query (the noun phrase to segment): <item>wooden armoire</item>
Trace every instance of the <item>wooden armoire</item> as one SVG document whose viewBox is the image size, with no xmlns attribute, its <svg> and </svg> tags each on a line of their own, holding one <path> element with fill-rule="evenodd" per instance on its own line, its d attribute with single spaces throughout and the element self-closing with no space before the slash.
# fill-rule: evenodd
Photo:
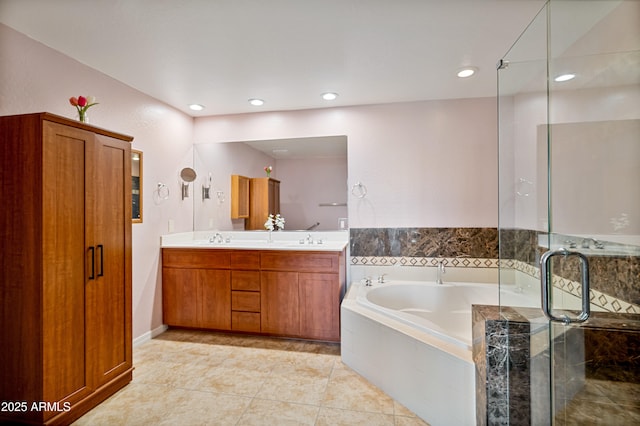
<svg viewBox="0 0 640 426">
<path fill-rule="evenodd" d="M 270 214 L 280 214 L 280 181 L 269 177 L 263 178 L 251 178 L 249 188 L 249 215 L 245 222 L 245 230 L 264 230 L 267 219 Z"/>
<path fill-rule="evenodd" d="M 131 137 L 47 113 L 32 114 L 0 117 L 0 313 L 0 397 L 5 409 L 0 412 L 0 423 L 68 424 L 132 381 L 131 282 Z"/>
</svg>

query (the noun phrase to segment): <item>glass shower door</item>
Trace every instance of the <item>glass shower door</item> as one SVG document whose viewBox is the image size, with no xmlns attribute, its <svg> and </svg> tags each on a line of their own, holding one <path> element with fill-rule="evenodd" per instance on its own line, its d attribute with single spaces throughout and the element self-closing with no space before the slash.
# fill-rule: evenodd
<svg viewBox="0 0 640 426">
<path fill-rule="evenodd" d="M 499 101 L 500 269 L 500 309 L 515 311 L 529 322 L 529 424 L 640 424 L 640 218 L 640 12 L 640 1 L 599 1 L 585 2 L 550 0 L 502 60 L 498 68 Z"/>
</svg>

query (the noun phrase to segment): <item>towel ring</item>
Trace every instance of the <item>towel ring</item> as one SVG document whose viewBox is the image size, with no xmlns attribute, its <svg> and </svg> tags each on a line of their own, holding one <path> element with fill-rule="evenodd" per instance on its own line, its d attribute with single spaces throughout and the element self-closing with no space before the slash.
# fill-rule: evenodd
<svg viewBox="0 0 640 426">
<path fill-rule="evenodd" d="M 160 200 L 165 200 L 169 198 L 169 188 L 164 184 L 160 182 L 158 182 L 156 191 L 157 197 Z"/>
<path fill-rule="evenodd" d="M 358 198 L 364 198 L 367 194 L 367 187 L 360 182 L 358 182 L 352 186 L 351 191 L 352 195 Z"/>
</svg>

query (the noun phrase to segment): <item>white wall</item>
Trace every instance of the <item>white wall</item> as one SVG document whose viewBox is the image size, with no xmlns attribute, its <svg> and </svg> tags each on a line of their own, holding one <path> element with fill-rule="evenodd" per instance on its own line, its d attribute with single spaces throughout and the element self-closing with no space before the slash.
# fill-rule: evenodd
<svg viewBox="0 0 640 426">
<path fill-rule="evenodd" d="M 497 172 L 496 107 L 494 98 L 476 99 L 420 102 L 296 111 L 273 112 L 196 118 L 194 136 L 195 143 L 223 142 L 233 140 L 249 140 L 346 135 L 348 140 L 348 187 L 360 182 L 367 186 L 367 197 L 360 199 L 348 194 L 350 227 L 497 227 Z"/>
<path fill-rule="evenodd" d="M 320 223 L 314 230 L 334 230 L 339 229 L 338 218 L 348 218 L 347 206 L 320 206 L 320 204 L 341 203 L 347 203 L 347 191 L 346 187 L 348 166 L 346 158 L 318 158 L 314 159 L 280 159 L 275 162 L 280 182 L 280 193 L 281 213 L 286 220 L 285 228 L 292 230 L 304 230 L 315 224 Z"/>
<path fill-rule="evenodd" d="M 159 260 L 160 253 L 159 236 L 168 232 L 168 221 L 173 219 L 176 231 L 192 230 L 192 203 L 180 202 L 178 181 L 180 168 L 192 164 L 192 140 L 193 122 L 192 118 L 168 106 L 31 39 L 5 26 L 0 24 L 0 115 L 10 115 L 45 111 L 73 118 L 77 114 L 68 101 L 71 96 L 94 95 L 100 104 L 88 109 L 90 123 L 118 132 L 134 136 L 133 147 L 144 152 L 143 203 L 143 224 L 133 224 L 133 336 L 138 337 L 162 324 L 162 311 Z M 172 197 L 159 205 L 154 202 L 152 195 L 158 181 L 168 184 Z"/>
</svg>

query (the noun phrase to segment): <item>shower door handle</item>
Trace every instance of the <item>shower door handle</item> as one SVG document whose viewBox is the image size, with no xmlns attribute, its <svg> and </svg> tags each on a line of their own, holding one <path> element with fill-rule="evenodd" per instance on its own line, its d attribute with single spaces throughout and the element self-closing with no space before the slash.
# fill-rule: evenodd
<svg viewBox="0 0 640 426">
<path fill-rule="evenodd" d="M 580 323 L 586 321 L 589 317 L 590 313 L 588 260 L 586 256 L 579 252 L 560 248 L 561 249 L 547 251 L 541 256 L 540 263 L 540 275 L 542 295 L 542 309 L 546 317 L 552 321 L 562 322 L 566 324 L 573 323 Z M 582 310 L 575 319 L 570 317 L 565 314 L 560 317 L 554 316 L 551 312 L 550 301 L 550 297 L 552 289 L 552 281 L 550 263 L 551 258 L 555 256 L 561 256 L 565 257 L 572 256 L 577 256 L 581 262 L 582 270 Z"/>
</svg>

